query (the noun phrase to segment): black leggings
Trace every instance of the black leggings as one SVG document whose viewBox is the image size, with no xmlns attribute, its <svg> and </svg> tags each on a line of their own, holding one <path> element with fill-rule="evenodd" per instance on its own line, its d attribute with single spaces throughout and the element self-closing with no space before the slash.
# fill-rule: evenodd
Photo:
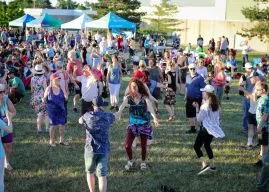
<svg viewBox="0 0 269 192">
<path fill-rule="evenodd" d="M 213 159 L 213 153 L 210 145 L 212 141 L 213 137 L 213 136 L 208 134 L 207 130 L 205 128 L 201 128 L 196 138 L 194 146 L 194 149 L 198 157 L 199 158 L 203 156 L 203 154 L 201 148 L 203 144 L 204 146 L 204 147 L 207 153 L 209 159 Z"/>
</svg>

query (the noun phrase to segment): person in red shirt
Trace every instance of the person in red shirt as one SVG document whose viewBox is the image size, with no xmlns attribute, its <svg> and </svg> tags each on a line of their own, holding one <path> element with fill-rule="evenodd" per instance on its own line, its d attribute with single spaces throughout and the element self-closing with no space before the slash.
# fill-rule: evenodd
<svg viewBox="0 0 269 192">
<path fill-rule="evenodd" d="M 122 35 L 119 35 L 118 40 L 117 38 L 118 50 L 122 50 L 124 48 L 123 37 Z"/>
<path fill-rule="evenodd" d="M 76 75 L 79 76 L 83 75 L 82 70 L 82 63 L 79 58 L 78 60 L 76 57 L 76 53 L 73 49 L 72 51 L 68 52 L 68 63 L 66 69 L 70 76 L 73 76 L 74 68 L 75 65 L 77 69 L 76 71 Z M 78 112 L 77 107 L 77 101 L 81 95 L 81 83 L 77 81 L 75 81 L 74 84 L 75 84 L 76 94 L 73 99 L 73 110 L 74 112 Z"/>
</svg>

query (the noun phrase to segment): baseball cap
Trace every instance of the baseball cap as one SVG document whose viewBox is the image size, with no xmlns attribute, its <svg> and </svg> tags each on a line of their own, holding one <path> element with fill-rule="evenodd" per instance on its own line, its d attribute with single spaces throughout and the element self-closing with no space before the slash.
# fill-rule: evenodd
<svg viewBox="0 0 269 192">
<path fill-rule="evenodd" d="M 242 68 L 253 68 L 253 65 L 250 63 L 248 62 L 244 65 L 246 66 Z"/>
<path fill-rule="evenodd" d="M 137 79 L 142 78 L 145 76 L 144 73 L 139 70 L 138 70 L 134 72 L 133 75 L 134 78 L 139 78 Z"/>
<path fill-rule="evenodd" d="M 102 97 L 100 96 L 98 96 L 92 100 L 93 105 L 98 106 L 96 107 L 107 106 L 110 104 L 108 102 L 104 101 Z"/>
<path fill-rule="evenodd" d="M 214 93 L 215 90 L 213 86 L 211 85 L 206 85 L 204 88 L 200 89 L 200 91 L 210 93 Z"/>
<path fill-rule="evenodd" d="M 191 68 L 196 68 L 196 64 L 192 63 L 188 65 L 189 70 Z"/>
</svg>

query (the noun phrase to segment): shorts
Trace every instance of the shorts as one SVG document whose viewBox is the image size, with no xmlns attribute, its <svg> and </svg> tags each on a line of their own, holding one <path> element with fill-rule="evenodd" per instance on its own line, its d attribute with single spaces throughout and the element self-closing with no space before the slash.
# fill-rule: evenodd
<svg viewBox="0 0 269 192">
<path fill-rule="evenodd" d="M 77 89 L 76 88 L 75 93 L 80 95 L 80 98 L 82 96 L 81 89 L 82 85 L 81 82 L 77 82 L 77 84 L 79 87 L 79 89 Z"/>
<path fill-rule="evenodd" d="M 186 117 L 188 118 L 192 118 L 196 117 L 196 109 L 197 108 L 193 107 L 193 104 L 192 106 L 193 102 L 196 102 L 200 105 L 198 106 L 201 106 L 202 100 L 202 98 L 193 98 L 187 97 L 187 101 L 185 106 L 186 112 Z"/>
<path fill-rule="evenodd" d="M 107 176 L 108 164 L 108 154 L 95 154 L 87 150 L 86 146 L 85 149 L 84 157 L 85 161 L 85 169 L 86 173 L 88 173 L 93 174 L 96 170 L 96 174 L 98 177 L 102 177 Z"/>
<path fill-rule="evenodd" d="M 12 143 L 13 141 L 13 133 L 10 133 L 5 136 L 0 139 L 2 139 L 2 143 Z"/>
<path fill-rule="evenodd" d="M 159 87 L 155 87 L 154 92 L 153 90 L 152 96 L 157 100 L 161 99 L 162 98 L 161 93 L 161 91 Z"/>
<path fill-rule="evenodd" d="M 256 114 L 249 113 L 248 118 L 248 124 L 253 124 L 251 125 L 257 126 L 256 115 Z"/>
<path fill-rule="evenodd" d="M 260 138 L 259 137 L 258 142 L 260 145 L 264 145 L 267 146 L 268 144 L 268 132 L 263 129 L 262 130 L 262 138 Z"/>
</svg>

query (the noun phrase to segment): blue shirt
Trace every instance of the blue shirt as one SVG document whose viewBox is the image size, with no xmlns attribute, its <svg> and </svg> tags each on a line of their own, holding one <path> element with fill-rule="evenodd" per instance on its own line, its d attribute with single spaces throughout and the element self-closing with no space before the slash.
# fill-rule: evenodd
<svg viewBox="0 0 269 192">
<path fill-rule="evenodd" d="M 186 84 L 187 90 L 187 97 L 192 98 L 202 98 L 202 91 L 201 93 L 200 89 L 205 87 L 206 83 L 205 85 L 204 79 L 201 75 L 197 74 L 196 73 L 194 77 L 191 77 L 191 79 L 190 83 Z"/>
<path fill-rule="evenodd" d="M 115 120 L 115 116 L 111 113 L 105 112 L 100 109 L 96 112 L 89 112 L 85 113 L 82 117 L 84 125 L 86 129 L 86 133 L 88 136 L 88 140 L 87 138 L 86 144 L 90 144 L 90 147 L 86 148 L 89 150 L 93 153 L 96 154 L 105 154 L 109 152 L 110 148 L 109 139 L 109 134 L 108 136 L 110 126 Z"/>
<path fill-rule="evenodd" d="M 230 62 L 232 66 L 236 67 L 237 65 L 237 61 L 235 59 L 229 60 L 231 59 L 227 59 L 226 61 L 227 62 L 225 63 Z"/>
<path fill-rule="evenodd" d="M 110 72 L 109 83 L 112 84 L 120 84 L 120 66 L 118 65 L 117 67 L 113 68 L 111 68 Z"/>
</svg>

